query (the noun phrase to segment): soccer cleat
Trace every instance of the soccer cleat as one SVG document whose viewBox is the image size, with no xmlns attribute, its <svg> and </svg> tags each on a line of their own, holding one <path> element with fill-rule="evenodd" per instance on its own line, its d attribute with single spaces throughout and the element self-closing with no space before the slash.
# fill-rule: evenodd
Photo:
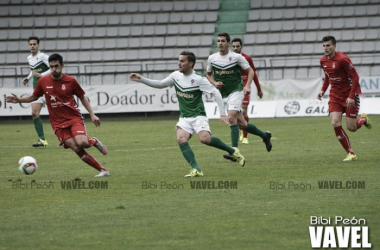
<svg viewBox="0 0 380 250">
<path fill-rule="evenodd" d="M 35 143 L 31 145 L 34 147 L 46 147 L 48 146 L 48 142 L 45 140 L 40 139 Z"/>
<path fill-rule="evenodd" d="M 244 156 L 240 154 L 240 152 L 238 148 L 234 147 L 235 151 L 233 154 L 234 159 L 243 167 L 245 164 L 245 160 Z"/>
<path fill-rule="evenodd" d="M 354 154 L 349 153 L 345 159 L 342 161 L 353 161 L 357 160 L 357 156 Z"/>
<path fill-rule="evenodd" d="M 98 175 L 95 175 L 95 177 L 101 177 L 110 176 L 109 172 L 105 170 L 101 170 Z"/>
<path fill-rule="evenodd" d="M 106 146 L 101 143 L 100 140 L 99 140 L 95 137 L 92 138 L 94 139 L 98 142 L 94 145 L 103 155 L 106 155 L 107 154 L 107 150 Z"/>
<path fill-rule="evenodd" d="M 368 117 L 366 113 L 362 113 L 361 116 L 362 117 L 366 118 L 366 122 L 364 124 L 367 129 L 371 129 L 372 127 L 372 123 L 370 119 Z"/>
<path fill-rule="evenodd" d="M 240 131 L 240 136 L 239 140 L 242 141 L 243 141 L 244 138 L 243 131 Z"/>
<path fill-rule="evenodd" d="M 201 171 L 196 170 L 198 169 L 193 169 L 189 172 L 190 173 L 184 176 L 185 177 L 192 177 L 203 176 L 203 172 Z"/>
<path fill-rule="evenodd" d="M 236 160 L 232 155 L 228 154 L 224 154 L 223 157 L 224 158 L 233 162 L 236 162 Z"/>
<path fill-rule="evenodd" d="M 243 138 L 242 143 L 243 144 L 249 144 L 249 142 L 248 138 Z"/>
<path fill-rule="evenodd" d="M 267 136 L 267 138 L 262 140 L 264 141 L 263 142 L 265 143 L 267 151 L 270 152 L 272 148 L 272 145 L 270 140 L 272 135 L 268 130 L 267 132 L 265 132 Z"/>
</svg>

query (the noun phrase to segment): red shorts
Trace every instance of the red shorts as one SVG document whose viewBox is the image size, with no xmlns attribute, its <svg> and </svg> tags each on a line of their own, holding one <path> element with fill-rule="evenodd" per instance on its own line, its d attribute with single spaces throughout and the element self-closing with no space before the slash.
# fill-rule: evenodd
<svg viewBox="0 0 380 250">
<path fill-rule="evenodd" d="M 74 137 L 78 135 L 87 135 L 86 130 L 84 123 L 77 122 L 65 128 L 55 128 L 54 131 L 60 142 L 60 146 L 65 144 L 63 143 L 68 139 Z M 68 147 L 63 146 L 66 148 Z"/>
<path fill-rule="evenodd" d="M 347 109 L 347 104 L 345 101 L 330 97 L 330 99 L 328 103 L 329 107 L 329 112 L 339 112 L 346 113 L 346 117 L 353 118 L 357 118 L 359 112 L 360 106 L 360 100 L 358 95 L 355 95 L 354 100 L 355 100 L 355 104 L 353 108 L 349 109 Z"/>
</svg>

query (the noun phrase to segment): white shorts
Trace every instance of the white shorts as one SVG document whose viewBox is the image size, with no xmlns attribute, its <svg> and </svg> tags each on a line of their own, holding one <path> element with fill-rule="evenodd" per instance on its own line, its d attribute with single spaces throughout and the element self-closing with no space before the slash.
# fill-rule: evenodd
<svg viewBox="0 0 380 250">
<path fill-rule="evenodd" d="M 208 118 L 204 116 L 197 116 L 199 117 L 191 118 L 180 118 L 177 124 L 176 125 L 176 130 L 178 126 L 179 127 L 192 135 L 193 135 L 195 131 L 198 135 L 199 132 L 204 130 L 209 132 L 210 134 L 211 132 L 208 119 Z"/>
<path fill-rule="evenodd" d="M 34 103 L 38 103 L 43 104 L 44 107 L 46 102 L 45 100 L 45 96 L 42 96 L 40 97 L 35 101 L 31 102 L 33 104 Z"/>
<path fill-rule="evenodd" d="M 242 112 L 242 102 L 244 98 L 244 96 L 243 91 L 238 91 L 231 94 L 227 97 L 223 99 L 224 103 L 224 105 L 227 109 L 227 113 L 230 110 L 235 110 L 239 112 Z"/>
</svg>

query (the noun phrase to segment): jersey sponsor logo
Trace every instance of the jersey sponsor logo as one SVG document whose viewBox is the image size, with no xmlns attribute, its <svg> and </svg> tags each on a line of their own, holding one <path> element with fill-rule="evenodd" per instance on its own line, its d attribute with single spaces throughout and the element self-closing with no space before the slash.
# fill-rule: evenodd
<svg viewBox="0 0 380 250">
<path fill-rule="evenodd" d="M 53 86 L 48 86 L 45 88 L 53 88 Z"/>
<path fill-rule="evenodd" d="M 337 81 L 341 81 L 341 77 L 334 77 L 336 78 L 332 77 L 331 76 L 330 80 Z"/>
<path fill-rule="evenodd" d="M 191 99 L 194 98 L 194 95 L 192 94 L 183 93 L 178 91 L 177 92 L 176 91 L 177 95 L 182 97 Z"/>
<path fill-rule="evenodd" d="M 234 70 L 223 70 L 219 71 L 215 71 L 216 74 L 219 75 L 227 75 L 235 73 L 234 72 Z"/>
</svg>

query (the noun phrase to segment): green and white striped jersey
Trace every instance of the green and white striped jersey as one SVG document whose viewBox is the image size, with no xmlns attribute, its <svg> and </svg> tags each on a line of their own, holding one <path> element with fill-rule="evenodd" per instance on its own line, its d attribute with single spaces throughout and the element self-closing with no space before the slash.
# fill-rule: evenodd
<svg viewBox="0 0 380 250">
<path fill-rule="evenodd" d="M 34 77 L 32 73 L 33 72 L 37 72 L 43 75 L 44 76 L 50 74 L 49 64 L 48 60 L 49 56 L 44 53 L 40 51 L 34 56 L 30 54 L 27 58 L 31 71 L 27 78 L 28 78 L 29 81 L 32 77 L 33 79 L 33 89 L 35 89 L 35 87 L 39 79 L 38 77 Z"/>
<path fill-rule="evenodd" d="M 213 72 L 213 76 L 215 81 L 223 82 L 223 86 L 219 89 L 223 98 L 228 97 L 232 93 L 243 90 L 243 82 L 241 78 L 241 67 L 245 70 L 249 68 L 250 66 L 246 59 L 240 54 L 230 51 L 227 55 L 222 55 L 218 52 L 213 54 L 208 57 L 207 66 L 207 72 Z"/>
<path fill-rule="evenodd" d="M 200 116 L 206 116 L 204 104 L 202 98 L 203 92 L 211 93 L 217 89 L 204 77 L 198 74 L 193 71 L 190 75 L 185 75 L 179 71 L 175 71 L 167 77 L 161 81 L 157 81 L 153 80 L 155 82 L 159 82 L 163 85 L 169 87 L 175 86 L 175 89 L 179 104 L 180 116 L 182 118 L 190 118 Z M 142 78 L 142 82 L 146 82 L 146 80 Z"/>
</svg>

